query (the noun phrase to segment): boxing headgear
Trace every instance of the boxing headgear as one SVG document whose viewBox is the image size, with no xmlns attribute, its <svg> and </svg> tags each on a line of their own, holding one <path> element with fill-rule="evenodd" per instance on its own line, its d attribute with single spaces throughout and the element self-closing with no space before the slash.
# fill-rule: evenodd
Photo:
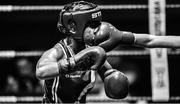
<svg viewBox="0 0 180 104">
<path fill-rule="evenodd" d="M 87 2 L 81 1 L 80 1 L 79 2 L 75 2 L 70 4 L 70 5 L 65 6 L 60 13 L 60 16 L 57 27 L 58 27 L 60 31 L 64 34 L 69 35 L 76 39 L 80 39 L 83 40 L 83 32 L 85 28 L 88 24 L 88 23 L 96 21 L 99 21 L 99 23 L 102 19 L 101 11 L 97 6 L 97 5 Z M 79 9 L 75 10 L 74 11 L 72 8 L 74 7 L 71 7 L 75 5 L 79 5 L 80 6 L 87 5 L 91 5 L 91 7 L 83 9 L 82 10 L 79 6 Z M 67 10 L 71 8 L 72 10 Z"/>
</svg>

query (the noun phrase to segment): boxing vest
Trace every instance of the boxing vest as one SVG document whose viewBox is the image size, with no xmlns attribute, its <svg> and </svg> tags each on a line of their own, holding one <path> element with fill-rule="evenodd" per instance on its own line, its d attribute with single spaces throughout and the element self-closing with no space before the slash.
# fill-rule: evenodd
<svg viewBox="0 0 180 104">
<path fill-rule="evenodd" d="M 52 79 L 48 79 L 44 81 L 44 92 L 45 90 L 44 98 L 42 99 L 46 99 L 46 102 L 57 103 L 68 103 L 81 102 L 81 103 L 85 102 L 87 93 L 93 88 L 95 81 L 95 72 L 91 70 L 85 69 L 83 68 L 87 68 L 84 66 L 82 66 L 78 68 L 80 68 L 84 69 L 86 71 L 77 71 L 73 72 L 63 75 L 59 75 L 59 76 Z M 65 43 L 65 40 L 62 40 L 56 44 L 55 47 L 56 48 L 62 50 L 63 50 L 63 58 L 68 58 L 73 56 L 74 54 L 74 53 L 70 47 Z"/>
</svg>

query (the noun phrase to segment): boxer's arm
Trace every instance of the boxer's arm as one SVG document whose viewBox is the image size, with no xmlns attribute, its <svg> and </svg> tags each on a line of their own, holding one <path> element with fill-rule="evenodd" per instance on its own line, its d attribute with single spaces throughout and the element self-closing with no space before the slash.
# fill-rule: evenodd
<svg viewBox="0 0 180 104">
<path fill-rule="evenodd" d="M 147 34 L 140 34 L 134 33 L 135 39 L 135 45 L 138 45 L 143 46 L 149 48 L 180 48 L 180 36 L 159 36 Z"/>
<path fill-rule="evenodd" d="M 85 61 L 86 64 L 85 58 L 91 58 L 93 61 L 90 68 L 92 70 L 97 70 L 101 68 L 104 63 L 106 59 L 106 55 L 104 50 L 100 47 L 96 46 L 93 47 L 90 47 L 83 50 L 78 53 L 72 57 L 68 58 L 62 58 L 63 54 L 62 50 L 58 48 L 53 48 L 45 52 L 40 59 L 37 64 L 36 71 L 36 76 L 40 79 L 45 79 L 55 77 L 59 75 L 60 74 L 65 74 L 74 71 L 79 70 L 74 67 L 77 65 L 79 65 L 80 62 Z M 87 64 L 89 64 L 88 62 Z"/>
<path fill-rule="evenodd" d="M 52 48 L 50 49 L 43 53 L 43 54 L 39 60 L 36 66 L 36 74 L 37 78 L 42 79 L 46 79 L 55 77 L 59 75 L 58 62 L 57 60 L 62 57 L 63 53 L 62 54 L 62 50 L 59 49 L 59 52 L 56 48 Z"/>
<path fill-rule="evenodd" d="M 87 63 L 84 59 L 90 58 L 91 61 L 92 59 L 91 67 L 90 65 L 90 70 L 96 70 L 100 69 L 105 62 L 106 60 L 106 54 L 103 48 L 102 48 L 98 46 L 93 46 L 88 48 L 87 48 L 81 51 L 74 56 L 74 59 L 77 64 L 82 62 L 82 61 L 87 65 L 89 64 L 87 60 Z"/>
</svg>

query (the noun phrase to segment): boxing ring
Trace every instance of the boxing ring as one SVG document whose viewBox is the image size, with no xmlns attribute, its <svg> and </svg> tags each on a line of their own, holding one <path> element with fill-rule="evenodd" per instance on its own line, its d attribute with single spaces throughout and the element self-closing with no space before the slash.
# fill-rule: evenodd
<svg viewBox="0 0 180 104">
<path fill-rule="evenodd" d="M 63 6 L 56 5 L 52 6 L 47 6 L 49 5 L 43 6 L 29 6 L 7 5 L 0 5 L 0 12 L 12 12 L 17 11 L 15 12 L 22 11 L 54 11 L 62 9 Z M 19 57 L 40 57 L 44 51 L 24 51 L 6 50 L 1 50 L 0 53 L 0 59 L 6 60 L 7 59 L 11 59 Z M 99 98 L 89 96 L 87 99 L 87 102 L 90 103 L 104 103 L 104 102 L 108 103 L 112 102 L 111 103 L 125 102 L 127 101 L 131 102 L 145 101 L 152 101 L 153 103 L 153 99 L 152 96 L 135 97 L 131 97 L 129 96 L 124 99 L 118 100 L 109 99 Z M 4 102 L 2 103 L 9 102 L 41 102 L 42 98 L 42 96 L 0 96 L 0 102 Z M 145 56 L 150 56 L 151 54 L 151 53 L 150 49 L 147 49 L 143 50 L 134 50 L 128 51 L 130 50 L 116 51 L 112 51 L 107 53 L 108 57 L 117 56 L 140 56 L 138 57 Z M 143 5 L 139 4 L 141 5 L 102 5 L 98 6 L 102 9 L 107 10 L 123 10 L 130 9 L 128 10 L 135 9 L 147 9 L 149 8 L 148 5 Z M 173 50 L 168 49 L 167 51 L 167 55 L 180 55 L 180 51 L 179 49 Z M 167 4 L 166 7 L 168 9 L 180 8 L 180 4 Z M 169 96 L 168 100 L 171 101 L 179 102 L 180 100 L 180 96 Z"/>
</svg>

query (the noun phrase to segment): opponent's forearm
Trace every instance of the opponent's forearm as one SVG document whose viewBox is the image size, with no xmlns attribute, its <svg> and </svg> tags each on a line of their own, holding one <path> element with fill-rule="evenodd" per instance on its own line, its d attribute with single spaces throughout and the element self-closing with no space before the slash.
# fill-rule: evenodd
<svg viewBox="0 0 180 104">
<path fill-rule="evenodd" d="M 151 44 L 149 44 L 151 41 L 151 39 L 149 35 L 147 34 L 143 34 L 133 33 L 133 34 L 135 38 L 134 45 L 136 45 L 146 47 L 151 47 Z"/>
<path fill-rule="evenodd" d="M 135 45 L 139 45 L 142 46 L 149 48 L 180 48 L 180 37 L 178 36 L 158 36 L 147 34 L 140 34 L 134 33 L 135 39 Z"/>
<path fill-rule="evenodd" d="M 151 37 L 153 37 L 151 41 L 150 40 L 149 45 L 153 48 L 180 48 L 180 37 L 178 36 L 155 36 L 151 35 Z"/>
</svg>

